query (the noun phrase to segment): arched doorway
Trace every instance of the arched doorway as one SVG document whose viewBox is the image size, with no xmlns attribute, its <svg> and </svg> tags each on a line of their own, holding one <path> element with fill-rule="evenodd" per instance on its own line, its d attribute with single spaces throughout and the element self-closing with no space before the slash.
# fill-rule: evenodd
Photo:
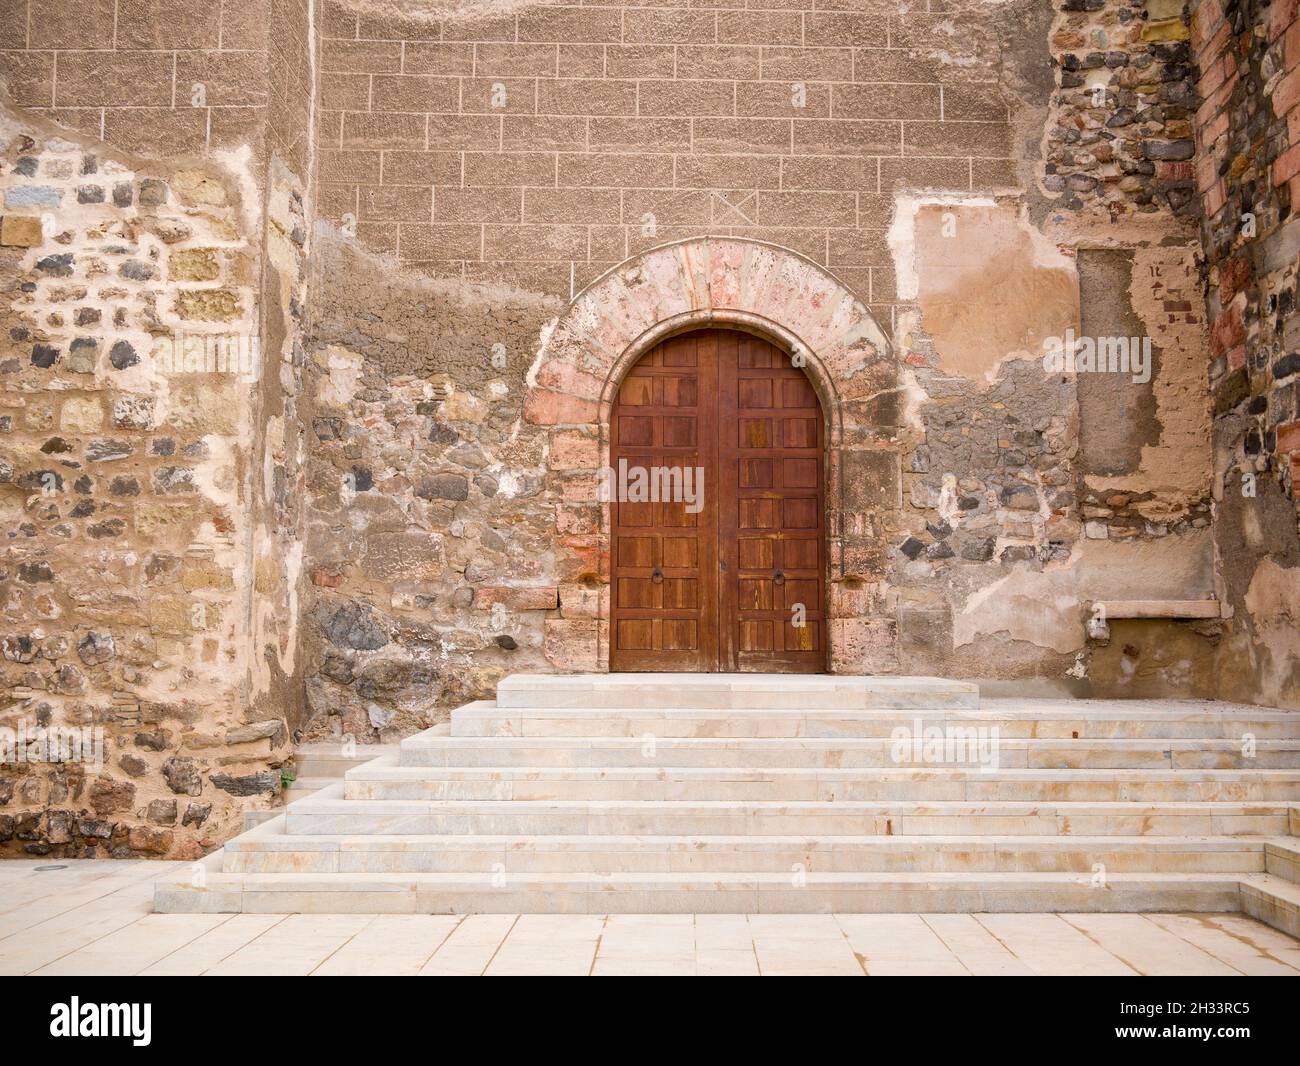
<svg viewBox="0 0 1300 1066">
<path fill-rule="evenodd" d="M 644 353 L 621 381 L 610 418 L 610 462 L 602 489 L 610 505 L 611 577 L 609 668 L 616 671 L 818 672 L 826 669 L 826 564 L 825 419 L 815 389 L 792 355 L 763 337 L 734 329 L 706 328 L 671 336 Z"/>
</svg>

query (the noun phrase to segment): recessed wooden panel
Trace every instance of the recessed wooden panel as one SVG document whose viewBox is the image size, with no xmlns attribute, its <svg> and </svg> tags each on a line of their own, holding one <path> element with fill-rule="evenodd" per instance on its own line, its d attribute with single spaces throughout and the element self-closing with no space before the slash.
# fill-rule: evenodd
<svg viewBox="0 0 1300 1066">
<path fill-rule="evenodd" d="M 615 644 L 624 651 L 654 650 L 654 622 L 650 619 L 620 619 L 615 624 Z"/>
<path fill-rule="evenodd" d="M 789 409 L 794 408 L 813 409 L 819 406 L 815 393 L 809 381 L 805 378 L 798 378 L 788 377 L 783 379 L 781 393 L 782 400 L 781 407 Z"/>
<path fill-rule="evenodd" d="M 620 414 L 616 421 L 616 441 L 622 447 L 648 447 L 654 445 L 654 426 L 655 422 L 654 418 L 632 415 Z"/>
<path fill-rule="evenodd" d="M 773 650 L 773 622 L 767 619 L 757 620 L 741 619 L 739 623 L 739 640 L 741 652 L 769 652 Z"/>
<path fill-rule="evenodd" d="M 697 651 L 699 647 L 699 623 L 694 619 L 666 618 L 661 622 L 662 638 L 662 648 L 667 651 Z"/>
<path fill-rule="evenodd" d="M 819 567 L 818 560 L 820 548 L 820 540 L 784 538 L 781 543 L 782 551 L 781 566 L 788 570 L 797 569 L 804 569 L 815 570 Z"/>
<path fill-rule="evenodd" d="M 819 425 L 815 419 L 786 417 L 780 420 L 783 427 L 782 446 L 787 449 L 804 449 L 817 447 Z"/>
<path fill-rule="evenodd" d="M 652 537 L 624 536 L 615 537 L 617 562 L 620 567 L 639 568 L 650 567 L 654 565 L 656 539 Z"/>
<path fill-rule="evenodd" d="M 818 500 L 814 497 L 802 497 L 800 498 L 787 498 L 781 501 L 781 523 L 783 528 L 790 529 L 812 529 L 818 526 L 820 519 Z"/>
<path fill-rule="evenodd" d="M 774 529 L 778 527 L 780 511 L 779 507 L 780 501 L 761 498 L 743 498 L 736 501 L 736 527 L 741 530 L 764 529 Z"/>
<path fill-rule="evenodd" d="M 815 459 L 803 459 L 787 458 L 782 461 L 782 487 L 786 489 L 815 489 L 819 488 L 820 463 Z"/>
<path fill-rule="evenodd" d="M 745 570 L 772 570 L 775 565 L 775 541 L 767 538 L 740 537 L 738 543 L 739 566 Z"/>
<path fill-rule="evenodd" d="M 766 611 L 772 609 L 774 584 L 770 576 L 760 578 L 742 578 L 739 582 L 739 592 L 738 599 L 742 611 Z"/>
<path fill-rule="evenodd" d="M 768 418 L 742 418 L 737 421 L 739 447 L 752 449 L 769 447 L 772 442 L 772 420 Z"/>
<path fill-rule="evenodd" d="M 773 407 L 773 383 L 770 379 L 760 378 L 741 379 L 738 383 L 738 402 L 743 409 L 748 410 L 769 408 Z"/>
<path fill-rule="evenodd" d="M 662 421 L 663 429 L 663 446 L 668 447 L 693 447 L 696 442 L 696 433 L 697 425 L 695 417 L 664 417 Z"/>
<path fill-rule="evenodd" d="M 762 459 L 743 459 L 738 461 L 739 479 L 739 488 L 772 488 L 774 479 L 774 465 L 772 460 Z"/>
<path fill-rule="evenodd" d="M 692 537 L 675 537 L 665 536 L 662 540 L 663 567 L 673 568 L 694 568 L 698 567 L 699 553 L 698 541 Z"/>
<path fill-rule="evenodd" d="M 784 351 L 753 335 L 729 330 L 703 330 L 672 337 L 644 355 L 623 381 L 612 412 L 611 464 L 616 470 L 620 459 L 644 469 L 700 467 L 703 480 L 698 509 L 684 499 L 618 500 L 611 503 L 613 562 L 609 664 L 613 670 L 819 671 L 825 668 L 823 416 L 812 382 Z"/>
<path fill-rule="evenodd" d="M 663 592 L 663 608 L 676 610 L 696 608 L 699 604 L 698 587 L 698 581 L 693 578 L 667 578 L 662 582 Z"/>
</svg>

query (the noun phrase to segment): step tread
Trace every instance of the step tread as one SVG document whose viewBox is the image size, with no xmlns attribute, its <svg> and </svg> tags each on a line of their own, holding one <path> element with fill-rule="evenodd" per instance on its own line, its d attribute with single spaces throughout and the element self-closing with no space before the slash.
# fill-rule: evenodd
<svg viewBox="0 0 1300 1066">
<path fill-rule="evenodd" d="M 1300 883 L 1291 882 L 1275 874 L 1258 873 L 1247 875 L 1243 879 L 1246 885 L 1264 894 L 1284 901 L 1293 907 L 1300 909 Z"/>
<path fill-rule="evenodd" d="M 552 885 L 685 884 L 708 886 L 731 881 L 786 889 L 792 886 L 789 872 L 676 872 L 666 873 L 633 871 L 613 874 L 593 873 L 508 873 L 509 888 Z M 818 872 L 811 871 L 804 875 L 808 884 L 861 884 L 887 887 L 902 884 L 917 887 L 931 885 L 991 882 L 995 884 L 1092 884 L 1094 874 L 1071 872 Z M 462 884 L 481 891 L 493 890 L 481 874 L 450 872 L 336 874 L 286 872 L 266 873 L 228 873 L 221 871 L 207 874 L 208 887 L 219 887 L 222 882 L 252 881 L 300 886 L 316 884 L 329 890 L 352 891 L 364 889 L 366 882 L 382 885 L 423 884 Z M 1182 872 L 1174 873 L 1110 873 L 1106 879 L 1111 884 L 1237 883 L 1254 878 L 1278 879 L 1258 874 Z M 1300 899 L 1300 886 L 1290 885 Z M 179 879 L 188 885 L 188 873 Z"/>
<path fill-rule="evenodd" d="M 702 846 L 792 846 L 834 848 L 869 847 L 898 850 L 921 846 L 1038 848 L 1057 850 L 1088 848 L 1145 850 L 1155 848 L 1202 850 L 1217 848 L 1248 851 L 1262 849 L 1277 838 L 1259 835 L 1225 836 L 1163 836 L 1129 837 L 1081 835 L 1059 836 L 999 834 L 995 836 L 964 834 L 939 835 L 839 836 L 792 834 L 750 836 L 703 834 L 653 836 L 626 834 L 562 834 L 521 837 L 517 834 L 474 834 L 452 835 L 430 834 L 345 834 L 322 836 L 281 832 L 275 833 L 248 833 L 226 843 L 227 850 L 279 850 L 330 851 L 350 848 L 416 850 L 440 848 L 464 850 L 495 845 L 513 850 L 531 849 L 557 851 L 585 848 L 614 850 L 645 845 L 661 848 L 691 849 Z"/>
<path fill-rule="evenodd" d="M 1232 769 L 1184 768 L 1002 768 L 987 771 L 977 767 L 936 765 L 845 768 L 799 767 L 687 767 L 649 765 L 645 767 L 450 766 L 401 766 L 387 760 L 376 760 L 348 771 L 344 780 L 409 780 L 501 776 L 513 778 L 574 778 L 609 777 L 630 779 L 699 778 L 733 779 L 753 775 L 767 777 L 892 778 L 903 777 L 912 779 L 977 777 L 982 780 L 1062 780 L 1185 781 L 1194 780 L 1225 781 L 1260 778 L 1300 781 L 1300 768 L 1236 768 Z"/>
</svg>

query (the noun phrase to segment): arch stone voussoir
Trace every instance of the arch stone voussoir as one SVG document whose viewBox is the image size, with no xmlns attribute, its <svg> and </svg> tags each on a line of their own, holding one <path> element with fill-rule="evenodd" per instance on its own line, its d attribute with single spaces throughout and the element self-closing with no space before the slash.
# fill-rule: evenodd
<svg viewBox="0 0 1300 1066">
<path fill-rule="evenodd" d="M 694 238 L 649 249 L 610 270 L 577 295 L 546 336 L 529 377 L 524 420 L 548 429 L 548 466 L 553 475 L 560 570 L 576 580 L 562 589 L 559 617 L 548 621 L 547 655 L 561 669 L 607 669 L 609 508 L 594 498 L 593 487 L 599 468 L 609 463 L 609 417 L 622 377 L 643 353 L 673 334 L 708 326 L 725 326 L 765 335 L 798 357 L 821 398 L 828 423 L 827 477 L 830 670 L 860 673 L 892 660 L 892 628 L 882 620 L 887 531 L 895 529 L 902 496 L 901 465 L 896 440 L 898 365 L 887 336 L 863 302 L 831 272 L 796 252 L 765 242 L 722 236 Z"/>
</svg>

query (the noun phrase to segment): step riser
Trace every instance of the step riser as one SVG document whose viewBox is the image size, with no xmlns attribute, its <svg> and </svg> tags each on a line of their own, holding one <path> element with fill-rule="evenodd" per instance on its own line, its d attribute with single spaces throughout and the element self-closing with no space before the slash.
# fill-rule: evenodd
<svg viewBox="0 0 1300 1066">
<path fill-rule="evenodd" d="M 691 781 L 593 779 L 544 781 L 516 780 L 422 780 L 402 782 L 346 782 L 345 795 L 348 800 L 647 801 L 814 802 L 927 801 L 1114 802 L 1241 802 L 1286 801 L 1297 793 L 1296 783 L 1257 781 L 1226 783 L 1195 781 L 1128 781 L 1124 782 L 906 779 L 825 781 L 811 776 L 729 781 L 705 778 Z"/>
<path fill-rule="evenodd" d="M 450 810 L 440 813 L 373 814 L 363 813 L 306 814 L 286 811 L 286 831 L 291 835 L 583 835 L 693 836 L 852 836 L 1011 835 L 1156 836 L 1273 835 L 1287 832 L 1287 813 L 1180 814 L 1176 813 L 1095 815 L 1043 814 L 953 816 L 941 814 L 869 815 L 833 812 L 810 814 L 686 808 L 682 809 L 596 813 L 580 810 L 558 813 L 479 813 Z"/>
<path fill-rule="evenodd" d="M 973 684 L 922 678 L 844 678 L 820 677 L 746 678 L 741 675 L 718 675 L 711 677 L 680 675 L 666 679 L 658 676 L 610 675 L 603 677 L 571 678 L 536 678 L 508 677 L 498 684 L 496 704 L 503 708 L 696 708 L 757 710 L 802 707 L 813 709 L 963 709 L 979 707 L 978 688 Z"/>
<path fill-rule="evenodd" d="M 1237 881 L 1229 877 L 1221 881 L 1175 886 L 1097 889 L 1086 885 L 1001 888 L 986 886 L 967 888 L 879 887 L 868 890 L 805 888 L 654 890 L 618 887 L 605 889 L 566 891 L 560 886 L 519 889 L 467 885 L 464 889 L 397 887 L 385 890 L 285 890 L 158 887 L 154 909 L 161 912 L 252 913 L 436 913 L 459 914 L 486 913 L 845 913 L 1222 912 L 1238 911 L 1242 905 Z"/>
<path fill-rule="evenodd" d="M 577 737 L 765 739 L 802 738 L 862 738 L 889 739 L 896 728 L 914 730 L 916 719 L 908 715 L 884 718 L 847 715 L 821 717 L 798 713 L 757 716 L 706 714 L 692 717 L 628 716 L 625 711 L 605 715 L 509 714 L 465 714 L 453 711 L 451 737 Z M 1243 734 L 1251 733 L 1259 740 L 1300 740 L 1300 713 L 1294 721 L 1212 720 L 1186 721 L 1154 720 L 1005 720 L 971 717 L 929 717 L 922 719 L 924 727 L 985 728 L 996 726 L 1002 739 L 1082 740 L 1165 739 L 1214 739 L 1240 743 Z"/>
<path fill-rule="evenodd" d="M 335 851 L 270 851 L 242 850 L 227 854 L 224 868 L 226 873 L 457 873 L 480 874 L 489 885 L 494 872 L 533 874 L 595 873 L 790 873 L 796 864 L 808 873 L 1040 873 L 1045 872 L 1092 873 L 1096 864 L 1103 864 L 1108 873 L 1263 873 L 1266 862 L 1261 848 L 1214 851 L 1142 851 L 1137 849 L 1070 851 L 1021 849 L 1010 851 L 991 845 L 986 850 L 918 849 L 914 847 L 889 853 L 864 847 L 810 850 L 767 847 L 744 848 L 732 846 L 664 851 L 648 846 L 631 850 L 541 852 L 502 848 L 381 851 L 366 849 Z"/>
<path fill-rule="evenodd" d="M 589 747 L 530 746 L 525 743 L 503 740 L 486 740 L 479 744 L 446 746 L 413 745 L 401 748 L 402 767 L 527 767 L 578 768 L 632 767 L 791 768 L 848 769 L 857 768 L 961 766 L 966 760 L 914 759 L 909 753 L 899 759 L 889 740 L 851 747 L 830 746 L 800 747 L 798 741 L 747 747 L 677 747 L 659 740 L 651 746 L 635 739 L 622 746 L 596 744 Z M 998 766 L 1007 769 L 1300 769 L 1300 748 L 1276 751 L 1257 749 L 1254 757 L 1246 757 L 1234 750 L 1112 750 L 1088 746 L 1086 741 L 1072 742 L 1073 747 L 1024 747 L 1004 740 L 997 748 Z"/>
<path fill-rule="evenodd" d="M 1265 849 L 1266 872 L 1282 878 L 1292 883 L 1300 883 L 1300 839 L 1293 843 L 1289 841 L 1283 844 L 1269 843 Z"/>
</svg>

